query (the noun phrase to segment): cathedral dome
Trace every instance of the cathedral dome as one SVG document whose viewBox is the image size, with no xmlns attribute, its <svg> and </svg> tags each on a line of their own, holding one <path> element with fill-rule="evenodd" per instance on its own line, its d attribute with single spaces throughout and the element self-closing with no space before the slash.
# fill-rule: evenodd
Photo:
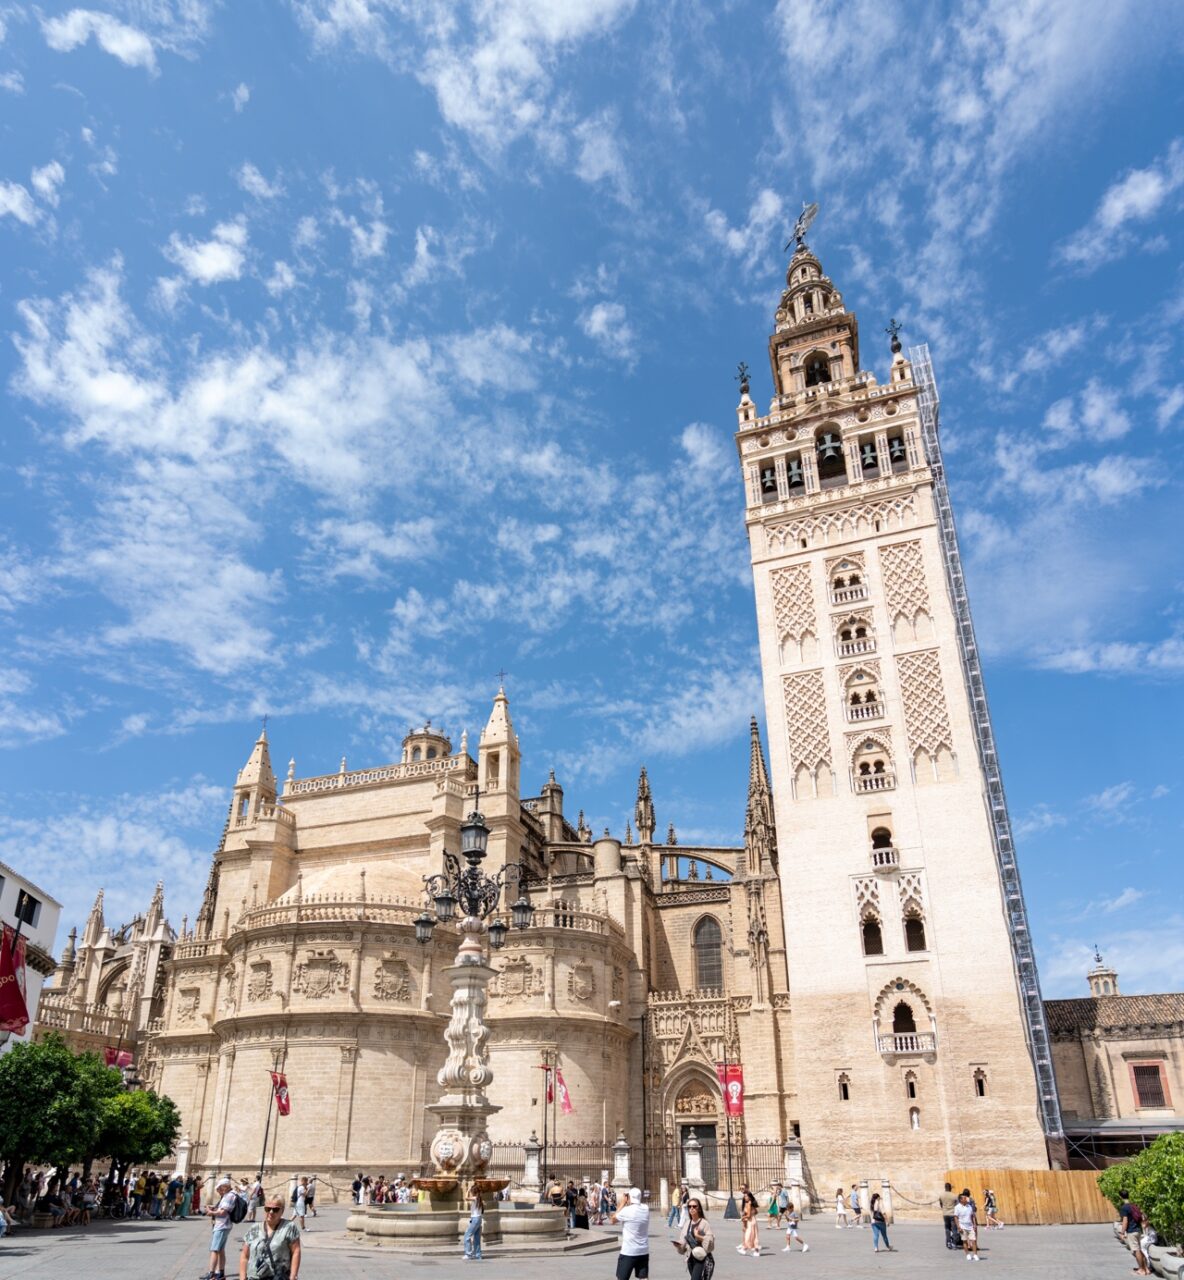
<svg viewBox="0 0 1184 1280">
<path fill-rule="evenodd" d="M 276 900 L 275 905 L 291 904 L 300 901 L 321 900 L 359 901 L 363 895 L 363 871 L 364 875 L 364 895 L 367 901 L 394 900 L 421 903 L 424 893 L 423 875 L 427 872 L 426 859 L 413 858 L 385 859 L 362 863 L 349 863 L 318 867 L 302 873 L 301 879 Z"/>
</svg>

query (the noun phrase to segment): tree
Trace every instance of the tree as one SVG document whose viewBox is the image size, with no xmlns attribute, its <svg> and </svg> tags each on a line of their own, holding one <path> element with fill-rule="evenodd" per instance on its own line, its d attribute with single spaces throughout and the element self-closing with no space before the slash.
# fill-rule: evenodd
<svg viewBox="0 0 1184 1280">
<path fill-rule="evenodd" d="M 1177 1248 L 1184 1248 L 1184 1133 L 1177 1132 L 1160 1136 L 1146 1149 L 1128 1161 L 1112 1166 L 1098 1176 L 1098 1185 L 1103 1194 L 1117 1206 L 1121 1203 L 1121 1192 L 1127 1191 L 1132 1202 L 1142 1210 L 1163 1241 Z"/>
<path fill-rule="evenodd" d="M 173 1148 L 180 1128 L 180 1113 L 170 1098 L 148 1091 L 123 1092 L 106 1100 L 92 1150 L 93 1155 L 111 1158 L 119 1169 L 142 1163 L 155 1164 L 163 1161 Z"/>
<path fill-rule="evenodd" d="M 91 1154 L 105 1103 L 123 1089 L 120 1072 L 105 1067 L 95 1053 L 75 1055 L 58 1035 L 50 1035 L 41 1041 L 20 1043 L 0 1059 L 0 1097 L 5 1101 L 0 1110 L 0 1153 L 7 1165 L 6 1190 L 10 1192 L 23 1166 L 30 1162 L 64 1165 Z"/>
</svg>

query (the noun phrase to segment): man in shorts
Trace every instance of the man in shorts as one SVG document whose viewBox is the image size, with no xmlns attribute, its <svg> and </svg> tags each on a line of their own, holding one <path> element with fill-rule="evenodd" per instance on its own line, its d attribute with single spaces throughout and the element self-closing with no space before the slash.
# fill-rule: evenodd
<svg viewBox="0 0 1184 1280">
<path fill-rule="evenodd" d="M 954 1215 L 967 1261 L 980 1261 L 977 1246 L 977 1226 L 975 1209 L 967 1192 L 963 1191 L 959 1196 L 954 1211 Z"/>
<path fill-rule="evenodd" d="M 787 1223 L 785 1231 L 786 1245 L 782 1252 L 791 1252 L 795 1239 L 800 1246 L 802 1254 L 809 1250 L 809 1245 L 802 1239 L 800 1231 L 800 1217 L 793 1202 L 787 1202 L 785 1213 Z"/>
<path fill-rule="evenodd" d="M 616 1280 L 628 1280 L 635 1275 L 640 1280 L 648 1280 L 649 1250 L 648 1240 L 650 1209 L 643 1201 L 641 1189 L 633 1186 L 622 1198 L 622 1203 L 610 1217 L 610 1223 L 621 1225 L 622 1229 L 619 1255 L 616 1270 Z"/>
<path fill-rule="evenodd" d="M 211 1238 L 209 1270 L 200 1280 L 225 1280 L 225 1252 L 232 1225 L 231 1212 L 235 1205 L 237 1197 L 231 1179 L 222 1176 L 215 1185 L 216 1202 L 206 1207 L 205 1213 L 214 1220 Z"/>
</svg>

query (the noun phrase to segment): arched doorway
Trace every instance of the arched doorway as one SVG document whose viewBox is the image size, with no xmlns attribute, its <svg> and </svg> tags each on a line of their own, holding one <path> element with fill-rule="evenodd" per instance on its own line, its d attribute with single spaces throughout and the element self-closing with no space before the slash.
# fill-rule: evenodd
<svg viewBox="0 0 1184 1280">
<path fill-rule="evenodd" d="M 696 1139 L 701 1143 L 702 1174 L 705 1185 L 713 1189 L 719 1187 L 719 1090 L 710 1082 L 697 1074 L 684 1081 L 675 1096 L 673 1106 L 673 1127 L 680 1155 L 680 1175 L 685 1176 L 686 1170 L 682 1150 L 689 1131 L 693 1127 Z"/>
</svg>

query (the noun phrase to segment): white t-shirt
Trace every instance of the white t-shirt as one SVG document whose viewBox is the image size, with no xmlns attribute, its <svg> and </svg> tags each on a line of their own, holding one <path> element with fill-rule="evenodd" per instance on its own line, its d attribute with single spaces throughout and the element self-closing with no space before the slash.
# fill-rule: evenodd
<svg viewBox="0 0 1184 1280">
<path fill-rule="evenodd" d="M 648 1237 L 650 1210 L 645 1204 L 629 1204 L 617 1210 L 616 1215 L 617 1220 L 622 1226 L 620 1253 L 625 1256 L 643 1256 L 649 1254 Z"/>
<path fill-rule="evenodd" d="M 230 1215 L 237 1201 L 237 1194 L 232 1190 L 221 1197 L 214 1217 L 215 1225 L 219 1227 L 232 1225 Z"/>
<path fill-rule="evenodd" d="M 974 1209 L 971 1204 L 959 1202 L 955 1207 L 953 1212 L 960 1230 L 969 1231 L 974 1231 Z"/>
</svg>

